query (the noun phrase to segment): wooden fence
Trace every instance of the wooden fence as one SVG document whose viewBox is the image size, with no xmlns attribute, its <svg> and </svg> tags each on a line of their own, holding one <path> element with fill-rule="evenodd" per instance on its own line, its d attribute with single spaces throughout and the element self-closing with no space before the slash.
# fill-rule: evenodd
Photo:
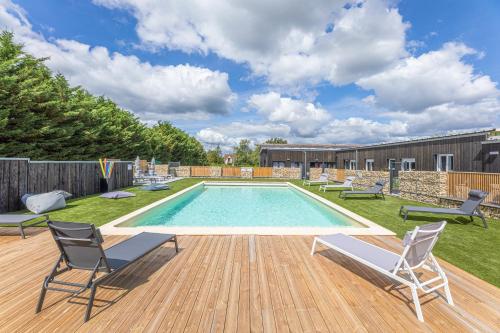
<svg viewBox="0 0 500 333">
<path fill-rule="evenodd" d="M 0 161 L 0 213 L 18 210 L 23 208 L 20 200 L 21 196 L 27 193 L 42 193 L 54 190 L 63 190 L 73 194 L 73 197 L 80 197 L 100 192 L 100 179 L 102 178 L 99 163 L 95 161 L 31 161 L 28 159 L 10 159 L 2 158 Z M 132 186 L 133 180 L 132 162 L 115 162 L 114 170 L 111 178 L 108 183 L 110 190 L 128 186 Z"/>
<path fill-rule="evenodd" d="M 192 166 L 191 169 L 191 176 L 194 177 L 209 177 L 210 175 L 210 167 L 204 166 Z"/>
<path fill-rule="evenodd" d="M 257 167 L 253 168 L 253 177 L 258 178 L 271 178 L 273 173 L 273 168 L 271 167 Z"/>
<path fill-rule="evenodd" d="M 500 204 L 500 173 L 484 173 L 462 172 L 450 172 L 447 174 L 448 190 L 448 196 L 466 199 L 469 190 L 476 189 L 490 192 L 485 201 L 489 203 Z"/>
<path fill-rule="evenodd" d="M 241 177 L 241 168 L 239 167 L 223 167 L 222 170 L 222 176 L 225 177 Z"/>
<path fill-rule="evenodd" d="M 345 182 L 345 169 L 336 169 L 336 178 L 335 180 L 343 182 L 344 180 Z"/>
</svg>

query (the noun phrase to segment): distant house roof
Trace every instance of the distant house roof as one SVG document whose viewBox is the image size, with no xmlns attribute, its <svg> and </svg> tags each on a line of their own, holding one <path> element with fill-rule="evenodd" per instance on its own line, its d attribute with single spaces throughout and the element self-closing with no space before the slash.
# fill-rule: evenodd
<svg viewBox="0 0 500 333">
<path fill-rule="evenodd" d="M 339 150 L 345 148 L 352 148 L 357 147 L 360 145 L 346 144 L 261 144 L 260 147 L 261 149 L 276 150 L 284 149 L 287 150 Z"/>
</svg>

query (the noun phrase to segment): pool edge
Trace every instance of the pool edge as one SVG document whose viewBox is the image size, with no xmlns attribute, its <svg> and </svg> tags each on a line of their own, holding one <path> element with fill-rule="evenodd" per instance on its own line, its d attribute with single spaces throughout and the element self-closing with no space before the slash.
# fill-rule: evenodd
<svg viewBox="0 0 500 333">
<path fill-rule="evenodd" d="M 239 234 L 250 235 L 323 235 L 337 233 L 341 233 L 351 235 L 366 235 L 393 236 L 395 233 L 353 212 L 309 191 L 287 181 L 267 183 L 263 182 L 218 182 L 202 181 L 189 187 L 118 218 L 103 225 L 99 228 L 104 235 L 133 235 L 143 232 L 147 232 L 168 233 L 180 235 L 235 235 Z M 336 210 L 364 226 L 365 227 L 166 227 L 156 226 L 134 227 L 118 227 L 118 225 L 159 205 L 174 199 L 195 188 L 205 184 L 211 185 L 270 186 L 285 186 L 294 188 L 331 208 Z"/>
</svg>

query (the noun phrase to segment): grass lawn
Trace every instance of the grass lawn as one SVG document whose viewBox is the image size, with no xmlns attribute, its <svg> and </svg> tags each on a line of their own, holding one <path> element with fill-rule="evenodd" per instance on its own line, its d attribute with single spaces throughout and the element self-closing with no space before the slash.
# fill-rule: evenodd
<svg viewBox="0 0 500 333">
<path fill-rule="evenodd" d="M 325 193 L 319 191 L 319 185 L 305 188 L 370 220 L 396 233 L 398 237 L 402 238 L 406 231 L 413 229 L 416 225 L 439 221 L 445 219 L 449 222 L 443 234 L 434 251 L 437 256 L 477 276 L 482 279 L 500 287 L 500 221 L 488 219 L 489 229 L 484 229 L 481 221 L 477 217 L 471 223 L 468 218 L 458 217 L 420 214 L 416 215 L 410 215 L 406 224 L 398 214 L 400 206 L 405 204 L 419 205 L 423 204 L 386 195 L 386 200 L 365 197 L 349 198 L 345 200 L 338 198 L 338 190 Z M 136 193 L 137 197 L 118 200 L 106 200 L 95 195 L 68 201 L 67 208 L 49 213 L 52 220 L 94 223 L 97 227 L 117 218 L 197 183 L 203 179 L 190 178 L 170 183 L 171 190 L 152 192 L 140 190 L 136 187 L 128 188 L 124 190 Z M 297 180 L 292 182 L 302 187 L 302 181 Z M 255 179 L 252 181 L 272 181 L 267 179 Z"/>
</svg>

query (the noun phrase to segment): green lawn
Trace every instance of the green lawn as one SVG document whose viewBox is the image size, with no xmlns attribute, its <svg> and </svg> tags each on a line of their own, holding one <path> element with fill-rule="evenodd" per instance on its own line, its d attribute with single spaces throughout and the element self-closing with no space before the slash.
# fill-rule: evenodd
<svg viewBox="0 0 500 333">
<path fill-rule="evenodd" d="M 422 214 L 409 216 L 408 222 L 404 223 L 398 213 L 400 206 L 405 204 L 418 205 L 424 205 L 419 203 L 390 196 L 386 196 L 386 200 L 368 198 L 360 198 L 339 199 L 337 190 L 325 193 L 318 191 L 318 185 L 305 188 L 370 220 L 395 232 L 401 239 L 407 230 L 413 229 L 417 225 L 445 219 L 449 222 L 443 234 L 434 251 L 437 256 L 495 285 L 500 287 L 500 221 L 488 219 L 489 229 L 484 229 L 480 220 L 476 218 L 472 223 L 466 218 L 461 217 L 455 218 L 448 216 L 428 215 Z M 171 189 L 167 191 L 148 192 L 132 187 L 124 190 L 136 193 L 137 197 L 118 200 L 105 200 L 95 195 L 68 201 L 67 208 L 50 213 L 51 220 L 83 222 L 94 223 L 97 227 L 128 213 L 197 183 L 203 179 L 190 178 L 178 181 L 170 184 Z M 302 181 L 292 181 L 297 185 L 302 186 Z M 262 179 L 256 179 L 253 181 L 262 181 Z"/>
</svg>

